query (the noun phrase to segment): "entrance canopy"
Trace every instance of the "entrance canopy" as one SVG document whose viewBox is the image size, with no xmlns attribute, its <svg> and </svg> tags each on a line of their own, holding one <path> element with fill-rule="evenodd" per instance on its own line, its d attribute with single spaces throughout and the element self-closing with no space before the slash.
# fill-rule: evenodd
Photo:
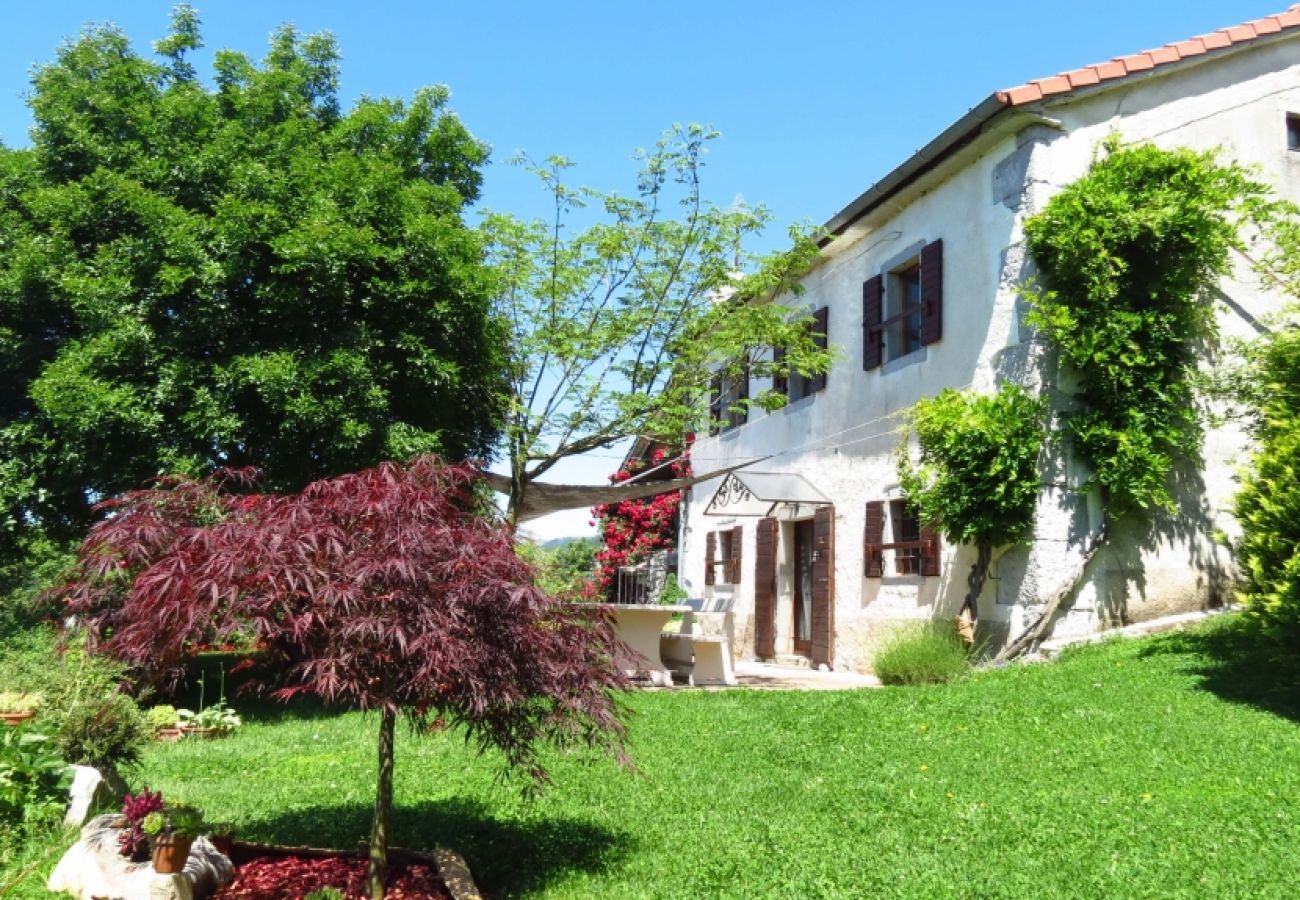
<svg viewBox="0 0 1300 900">
<path fill-rule="evenodd" d="M 833 502 L 799 474 L 789 473 L 730 472 L 723 481 L 706 507 L 704 514 L 716 516 L 743 516 L 766 517 L 789 520 L 811 517 L 817 507 L 829 505 Z"/>
</svg>

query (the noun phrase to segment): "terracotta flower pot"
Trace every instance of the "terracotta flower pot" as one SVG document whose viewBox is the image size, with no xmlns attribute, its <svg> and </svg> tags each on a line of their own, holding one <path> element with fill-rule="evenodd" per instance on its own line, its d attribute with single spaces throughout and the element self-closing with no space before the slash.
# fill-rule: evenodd
<svg viewBox="0 0 1300 900">
<path fill-rule="evenodd" d="M 160 729 L 155 733 L 156 740 L 163 742 L 179 742 L 184 736 L 184 732 L 178 727 L 165 727 Z"/>
<path fill-rule="evenodd" d="M 218 730 L 213 728 L 205 728 L 199 727 L 185 726 L 180 729 L 186 737 L 201 739 L 213 739 L 219 736 Z"/>
<path fill-rule="evenodd" d="M 36 710 L 29 710 L 24 712 L 4 713 L 0 713 L 0 718 L 6 725 L 15 726 L 36 716 Z"/>
<path fill-rule="evenodd" d="M 161 874 L 173 874 L 183 871 L 193 840 L 193 836 L 172 834 L 155 837 L 152 841 L 152 859 L 154 871 Z"/>
</svg>

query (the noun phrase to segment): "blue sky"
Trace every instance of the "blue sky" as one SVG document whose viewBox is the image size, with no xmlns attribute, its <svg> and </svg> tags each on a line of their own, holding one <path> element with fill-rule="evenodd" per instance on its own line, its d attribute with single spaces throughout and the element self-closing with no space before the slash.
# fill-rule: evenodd
<svg viewBox="0 0 1300 900">
<path fill-rule="evenodd" d="M 601 189 L 632 189 L 631 153 L 673 122 L 707 122 L 724 133 L 710 157 L 705 191 L 722 204 L 738 195 L 770 207 L 775 216 L 771 250 L 790 221 L 823 222 L 993 90 L 1284 10 L 1287 0 L 1003 0 L 994 4 L 936 0 L 923 4 L 888 2 L 681 2 L 389 2 L 198 0 L 206 49 L 195 61 L 203 73 L 212 49 L 229 47 L 260 58 L 272 28 L 288 20 L 305 32 L 334 31 L 343 52 L 342 91 L 345 104 L 363 94 L 409 97 L 416 87 L 443 82 L 452 88 L 453 106 L 471 130 L 495 149 L 486 175 L 483 205 L 524 214 L 541 213 L 544 200 L 525 175 L 504 162 L 517 151 L 564 154 L 579 163 L 577 179 Z M 0 27 L 0 140 L 10 146 L 25 145 L 31 121 L 23 99 L 31 66 L 52 59 L 58 43 L 90 21 L 121 25 L 142 51 L 166 32 L 171 0 L 52 0 L 22 4 L 8 0 Z M 557 471 L 555 480 L 599 481 L 618 466 L 614 452 Z M 545 535 L 582 532 L 587 515 L 577 511 L 538 530 Z"/>
</svg>

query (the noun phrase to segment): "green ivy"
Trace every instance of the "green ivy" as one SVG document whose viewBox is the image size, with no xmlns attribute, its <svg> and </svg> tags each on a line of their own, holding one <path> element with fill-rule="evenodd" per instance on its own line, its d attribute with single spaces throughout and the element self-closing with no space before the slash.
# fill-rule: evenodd
<svg viewBox="0 0 1300 900">
<path fill-rule="evenodd" d="M 1118 517 L 1131 510 L 1174 509 L 1168 478 L 1176 459 L 1198 455 L 1202 436 L 1191 381 L 1197 345 L 1217 336 L 1211 292 L 1230 267 L 1229 251 L 1239 245 L 1238 220 L 1264 202 L 1269 189 L 1239 166 L 1219 164 L 1214 153 L 1140 145 L 1122 148 L 1112 135 L 1086 175 L 1064 189 L 1024 226 L 1030 250 L 1048 287 L 1026 291 L 1032 305 L 1029 321 L 1049 338 L 1078 377 L 1081 409 L 1067 418 L 1066 427 L 1080 456 L 1093 467 L 1093 482 L 1102 488 L 1109 517 Z"/>
<path fill-rule="evenodd" d="M 1043 403 L 1016 385 L 1003 385 L 995 396 L 949 389 L 917 403 L 910 412 L 909 425 L 919 441 L 919 462 L 913 463 L 904 440 L 897 464 L 901 486 L 924 522 L 939 529 L 949 541 L 994 547 L 1016 542 L 1028 537 L 1040 488 L 1037 461 L 1044 438 Z"/>
</svg>

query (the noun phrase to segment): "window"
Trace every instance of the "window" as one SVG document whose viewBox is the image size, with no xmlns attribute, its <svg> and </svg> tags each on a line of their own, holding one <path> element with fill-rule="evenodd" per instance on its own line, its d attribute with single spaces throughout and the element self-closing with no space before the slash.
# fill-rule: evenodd
<svg viewBox="0 0 1300 900">
<path fill-rule="evenodd" d="M 774 379 L 773 389 L 786 394 L 790 402 L 797 401 L 823 390 L 827 385 L 827 373 L 808 377 L 792 371 L 788 377 L 778 377 Z M 822 307 L 814 312 L 806 324 L 816 346 L 824 350 L 828 348 L 828 307 Z M 774 348 L 774 361 L 781 361 L 785 356 L 783 348 Z"/>
<path fill-rule="evenodd" d="M 916 575 L 921 573 L 921 532 L 919 516 L 904 500 L 895 500 L 890 502 L 890 512 L 889 517 L 892 528 L 893 558 L 895 574 L 902 575 Z"/>
<path fill-rule="evenodd" d="M 886 362 L 892 361 L 919 350 L 922 346 L 921 337 L 922 304 L 920 257 L 911 260 L 900 270 L 890 273 L 887 282 L 884 322 L 884 349 Z"/>
<path fill-rule="evenodd" d="M 747 422 L 748 408 L 744 401 L 749 399 L 749 374 L 747 366 L 736 374 L 719 374 L 714 377 L 710 390 L 710 433 L 726 432 Z"/>
<path fill-rule="evenodd" d="M 889 501 L 872 501 L 867 503 L 864 532 L 864 573 L 867 577 L 902 576 L 932 576 L 939 575 L 941 545 L 938 533 L 922 527 L 918 516 L 903 498 Z"/>
<path fill-rule="evenodd" d="M 1288 113 L 1286 116 L 1286 124 L 1287 144 L 1288 150 L 1295 151 L 1300 151 L 1300 114 Z"/>
<path fill-rule="evenodd" d="M 863 327 L 863 368 L 868 371 L 911 354 L 942 338 L 943 279 L 942 239 L 920 246 L 919 253 L 895 262 L 887 272 L 874 276 L 863 283 L 862 293 Z"/>
<path fill-rule="evenodd" d="M 705 585 L 726 584 L 739 584 L 741 579 L 741 553 L 743 526 L 738 526 L 731 529 L 710 532 L 706 535 L 705 564 Z"/>
</svg>

